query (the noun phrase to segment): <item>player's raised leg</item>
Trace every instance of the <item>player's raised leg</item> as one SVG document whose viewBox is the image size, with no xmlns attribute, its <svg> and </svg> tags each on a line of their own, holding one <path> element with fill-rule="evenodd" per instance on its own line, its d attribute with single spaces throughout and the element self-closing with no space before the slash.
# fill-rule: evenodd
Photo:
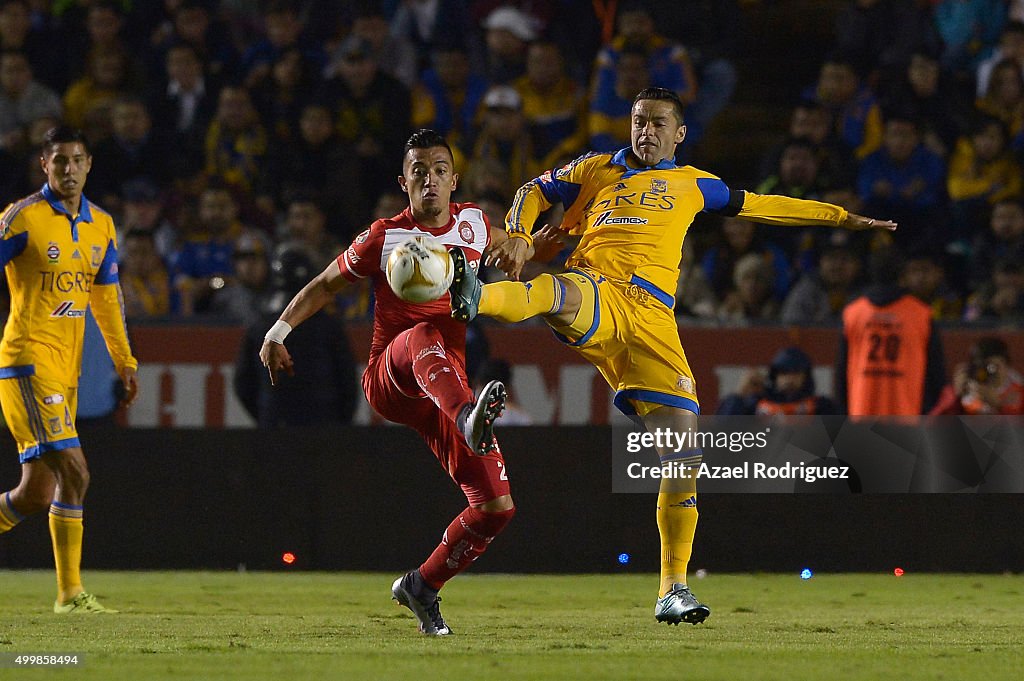
<svg viewBox="0 0 1024 681">
<path fill-rule="evenodd" d="M 450 287 L 452 314 L 454 318 L 467 323 L 479 314 L 508 323 L 520 322 L 535 316 L 543 316 L 557 326 L 571 323 L 579 308 L 582 298 L 579 290 L 572 281 L 560 276 L 542 274 L 528 282 L 505 281 L 482 285 L 473 269 L 469 267 L 465 255 L 457 246 L 450 251 L 454 266 L 453 282 Z"/>
<path fill-rule="evenodd" d="M 485 454 L 493 448 L 493 424 L 504 408 L 505 388 L 499 381 L 492 382 L 483 388 L 475 398 L 464 375 L 464 369 L 456 365 L 444 345 L 443 336 L 436 327 L 428 323 L 420 323 L 396 337 L 391 346 L 390 359 L 396 379 L 401 382 L 403 375 L 411 372 L 419 388 L 458 429 L 472 449 L 479 454 Z"/>
<path fill-rule="evenodd" d="M 661 544 L 661 583 L 655 613 L 657 621 L 677 625 L 681 622 L 700 624 L 710 615 L 710 609 L 695 598 L 687 585 L 687 569 L 698 519 L 695 478 L 682 479 L 664 478 L 661 483 L 657 505 L 657 519 Z M 697 414 L 688 410 L 662 405 L 646 405 L 649 409 L 639 409 L 646 428 L 653 432 L 661 427 L 678 433 L 697 430 Z M 687 465 L 700 465 L 700 452 L 685 452 L 658 451 L 663 461 L 681 461 Z"/>
</svg>

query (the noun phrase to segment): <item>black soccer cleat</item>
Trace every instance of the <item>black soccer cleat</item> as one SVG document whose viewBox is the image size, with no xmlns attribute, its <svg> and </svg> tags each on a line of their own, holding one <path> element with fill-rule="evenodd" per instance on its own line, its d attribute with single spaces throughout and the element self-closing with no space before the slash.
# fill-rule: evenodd
<svg viewBox="0 0 1024 681">
<path fill-rule="evenodd" d="M 482 286 L 474 269 L 470 266 L 463 250 L 458 247 L 452 247 L 449 252 L 453 265 L 453 279 L 449 287 L 451 311 L 452 318 L 465 323 L 469 323 L 477 316 L 479 303 L 482 291 Z"/>
<path fill-rule="evenodd" d="M 441 600 L 436 591 L 430 588 L 424 581 L 417 569 L 395 580 L 392 587 L 393 598 L 397 603 L 410 609 L 418 621 L 419 625 L 419 631 L 429 636 L 446 636 L 452 633 L 440 613 L 439 604 Z"/>
<path fill-rule="evenodd" d="M 686 584 L 673 584 L 673 590 L 657 600 L 655 610 L 656 621 L 674 625 L 684 622 L 695 625 L 703 622 L 711 613 L 710 608 L 696 600 Z"/>
<path fill-rule="evenodd" d="M 495 422 L 504 410 L 506 398 L 506 389 L 500 381 L 495 380 L 488 383 L 479 393 L 474 404 L 467 405 L 459 415 L 457 424 L 471 450 L 482 457 L 496 448 L 493 426 Z"/>
</svg>

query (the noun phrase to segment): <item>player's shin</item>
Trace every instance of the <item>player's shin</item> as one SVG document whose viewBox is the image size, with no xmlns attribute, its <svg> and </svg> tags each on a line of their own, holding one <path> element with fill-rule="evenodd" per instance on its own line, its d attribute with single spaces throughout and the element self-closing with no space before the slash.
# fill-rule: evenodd
<svg viewBox="0 0 1024 681">
<path fill-rule="evenodd" d="M 487 514 L 472 507 L 468 507 L 454 519 L 445 532 L 441 542 L 419 569 L 420 574 L 428 585 L 437 591 L 449 580 L 463 570 L 484 553 L 491 542 L 504 528 L 515 513 L 515 508 Z"/>
<path fill-rule="evenodd" d="M 535 316 L 556 314 L 564 303 L 565 293 L 565 285 L 557 278 L 548 274 L 543 274 L 526 283 L 507 281 L 488 284 L 483 287 L 479 307 L 479 314 L 494 318 L 506 323 L 520 322 Z"/>
<path fill-rule="evenodd" d="M 80 574 L 83 534 L 83 507 L 53 501 L 49 511 L 49 525 L 53 548 L 58 586 L 58 603 L 65 603 L 83 591 Z"/>
<path fill-rule="evenodd" d="M 663 480 L 657 503 L 657 520 L 661 545 L 661 580 L 659 596 L 663 596 L 673 589 L 675 584 L 686 584 L 687 566 L 691 556 L 693 540 L 698 518 L 695 488 L 680 489 L 677 481 Z"/>
<path fill-rule="evenodd" d="M 456 422 L 461 411 L 473 402 L 473 393 L 446 351 L 443 338 L 439 332 L 429 325 L 421 324 L 413 328 L 407 337 L 407 354 L 411 361 L 412 370 L 419 387 L 437 406 L 443 413 Z"/>
<path fill-rule="evenodd" d="M 10 500 L 10 492 L 6 492 L 0 495 L 0 535 L 10 530 L 25 518 L 24 516 L 15 509 Z"/>
</svg>

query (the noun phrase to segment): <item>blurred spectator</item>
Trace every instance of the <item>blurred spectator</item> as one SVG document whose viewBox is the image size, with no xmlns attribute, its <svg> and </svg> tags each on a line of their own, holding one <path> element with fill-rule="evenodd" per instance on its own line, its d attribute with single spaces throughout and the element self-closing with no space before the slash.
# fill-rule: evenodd
<svg viewBox="0 0 1024 681">
<path fill-rule="evenodd" d="M 1024 377 L 1012 367 L 1007 345 L 1002 339 L 995 337 L 982 337 L 971 347 L 969 361 L 958 364 L 954 370 L 952 382 L 944 387 L 938 402 L 930 412 L 931 415 L 964 415 L 995 414 L 1017 416 L 1024 415 Z"/>
<path fill-rule="evenodd" d="M 272 146 L 264 178 L 267 183 L 260 191 L 272 197 L 278 209 L 284 209 L 291 195 L 297 192 L 312 193 L 320 196 L 330 220 L 329 231 L 339 235 L 354 235 L 368 222 L 372 198 L 359 164 L 350 147 L 342 143 L 338 136 L 331 109 L 325 104 L 313 101 L 303 108 L 299 117 L 298 138 L 290 142 L 279 140 Z"/>
<path fill-rule="evenodd" d="M 372 47 L 374 56 L 382 71 L 400 81 L 408 88 L 412 88 L 420 74 L 417 52 L 411 43 L 391 33 L 389 22 L 380 7 L 380 3 L 362 2 L 355 7 L 351 28 L 351 34 L 368 42 Z M 330 55 L 324 76 L 330 78 L 336 75 L 336 61 L 342 57 L 335 53 Z"/>
<path fill-rule="evenodd" d="M 861 73 L 885 75 L 900 68 L 907 63 L 913 50 L 923 45 L 938 45 L 938 38 L 932 25 L 930 12 L 926 4 L 915 0 L 847 0 L 836 15 L 835 26 L 836 45 L 838 50 L 851 56 Z"/>
<path fill-rule="evenodd" d="M 294 376 L 282 375 L 276 386 L 272 386 L 259 358 L 259 351 L 267 328 L 276 320 L 287 303 L 317 272 L 302 250 L 284 249 L 276 253 L 272 266 L 272 296 L 268 302 L 263 317 L 248 327 L 240 347 L 234 375 L 234 392 L 260 428 L 273 428 L 350 423 L 356 406 L 357 392 L 356 364 L 348 343 L 346 329 L 340 317 L 327 308 L 316 313 L 289 335 L 289 348 L 296 348 L 296 357 L 301 357 Z"/>
<path fill-rule="evenodd" d="M 1005 59 L 1009 59 L 1017 63 L 1019 67 L 1024 68 L 1024 22 L 1016 19 L 1007 23 L 999 39 L 999 45 L 992 55 L 978 66 L 976 80 L 976 93 L 979 98 L 984 97 L 989 88 L 989 83 L 994 67 Z"/>
<path fill-rule="evenodd" d="M 31 66 L 36 78 L 42 83 L 58 92 L 63 91 L 69 83 L 68 58 L 59 50 L 54 50 L 53 45 L 58 39 L 54 32 L 46 27 L 34 27 L 32 21 L 32 7 L 29 0 L 0 0 L 0 50 L 5 51 L 11 50 L 24 52 Z"/>
<path fill-rule="evenodd" d="M 873 253 L 870 264 L 870 285 L 862 296 L 847 305 L 843 312 L 843 330 L 839 340 L 835 377 L 835 394 L 840 412 L 855 416 L 892 416 L 925 414 L 934 406 L 945 379 L 943 352 L 938 330 L 933 326 L 929 306 L 896 286 L 902 263 L 897 253 L 890 250 Z"/>
<path fill-rule="evenodd" d="M 1022 187 L 1021 169 L 1007 150 L 1007 133 L 1005 125 L 998 119 L 990 116 L 980 115 L 972 127 L 970 135 L 960 138 L 950 159 L 947 183 L 947 189 L 951 204 L 951 213 L 957 229 L 956 237 L 969 240 L 982 226 L 981 218 L 987 208 L 1005 198 L 1019 197 Z"/>
<path fill-rule="evenodd" d="M 880 147 L 882 139 L 882 114 L 875 95 L 867 85 L 863 84 L 854 64 L 847 56 L 836 54 L 825 59 L 820 68 L 818 80 L 812 91 L 806 94 L 814 97 L 828 108 L 832 114 L 834 129 L 838 140 L 858 161 Z"/>
<path fill-rule="evenodd" d="M 506 387 L 506 401 L 504 410 L 495 423 L 500 427 L 517 426 L 527 426 L 533 424 L 533 419 L 525 409 L 517 401 L 512 383 L 512 368 L 506 360 L 495 358 L 490 358 L 483 362 L 474 374 L 471 386 L 476 394 L 490 382 L 496 380 L 501 381 Z"/>
<path fill-rule="evenodd" d="M 138 85 L 130 73 L 127 53 L 116 49 L 94 49 L 89 52 L 86 58 L 87 69 L 84 76 L 73 82 L 63 95 L 64 119 L 67 124 L 83 129 L 91 141 L 98 142 L 110 134 L 110 109 L 114 101 L 120 97 L 138 93 Z"/>
<path fill-rule="evenodd" d="M 35 80 L 27 56 L 22 52 L 11 50 L 0 51 L 0 148 L 21 148 L 25 141 L 25 128 L 34 120 L 43 116 L 53 117 L 59 119 L 62 113 L 62 106 L 60 98 L 56 92 Z"/>
<path fill-rule="evenodd" d="M 919 120 L 925 146 L 943 158 L 947 158 L 958 137 L 967 126 L 967 110 L 965 93 L 960 92 L 941 70 L 938 58 L 929 52 L 918 50 L 911 57 L 904 71 L 888 81 L 883 96 L 884 108 L 888 111 L 901 111 Z"/>
<path fill-rule="evenodd" d="M 228 320 L 240 323 L 245 326 L 257 323 L 261 319 L 270 291 L 270 269 L 266 247 L 261 239 L 251 234 L 243 234 L 235 244 L 232 254 L 234 276 L 223 280 L 222 287 L 213 291 L 210 301 L 209 314 L 220 320 Z"/>
<path fill-rule="evenodd" d="M 626 44 L 631 45 L 645 56 L 644 64 L 648 82 L 628 95 L 631 102 L 637 91 L 648 85 L 667 88 L 677 93 L 684 105 L 689 105 L 696 98 L 697 84 L 690 59 L 685 48 L 657 33 L 655 21 L 650 8 L 643 2 L 630 0 L 619 5 L 617 20 L 617 34 L 613 41 L 599 52 L 595 61 L 593 100 L 600 102 L 611 100 L 617 88 L 616 81 L 620 79 L 616 69 Z"/>
<path fill-rule="evenodd" d="M 233 85 L 224 87 L 219 94 L 216 113 L 207 130 L 205 138 L 205 173 L 243 191 L 248 192 L 261 183 L 261 174 L 265 169 L 264 161 L 268 150 L 268 137 L 267 132 L 253 104 L 249 91 L 245 87 Z"/>
<path fill-rule="evenodd" d="M 807 272 L 799 279 L 785 299 L 780 315 L 781 321 L 787 324 L 811 324 L 837 321 L 844 307 L 854 298 L 861 271 L 861 262 L 854 250 L 847 246 L 834 244 L 826 247 L 821 253 L 816 271 Z"/>
<path fill-rule="evenodd" d="M 941 210 L 944 202 L 945 165 L 942 158 L 923 145 L 918 121 L 907 114 L 893 113 L 885 121 L 883 146 L 862 160 L 857 182 L 858 191 L 867 215 L 881 215 L 900 224 L 900 228 L 894 235 L 898 243 L 919 245 L 931 243 L 935 237 L 934 230 L 943 217 Z"/>
<path fill-rule="evenodd" d="M 153 38 L 157 41 L 153 53 L 156 56 L 152 72 L 161 73 L 168 52 L 175 46 L 184 45 L 191 47 L 205 68 L 206 75 L 215 81 L 221 82 L 233 79 L 238 66 L 238 56 L 232 44 L 227 27 L 212 18 L 208 0 L 180 0 L 172 11 L 173 20 L 169 27 L 165 27 Z"/>
<path fill-rule="evenodd" d="M 681 273 L 675 295 L 676 302 L 675 313 L 676 317 L 693 317 L 701 319 L 714 319 L 717 313 L 718 299 L 697 259 L 692 242 L 684 239 L 680 267 Z"/>
<path fill-rule="evenodd" d="M 930 306 L 933 321 L 954 321 L 961 318 L 963 303 L 959 296 L 947 283 L 943 255 L 935 250 L 921 250 L 909 253 L 901 271 L 899 281 L 900 287 Z"/>
<path fill-rule="evenodd" d="M 726 293 L 718 310 L 718 319 L 727 322 L 761 322 L 775 319 L 779 310 L 778 301 L 772 296 L 773 274 L 772 266 L 760 254 L 749 253 L 737 259 L 732 272 L 733 288 Z"/>
<path fill-rule="evenodd" d="M 630 116 L 635 95 L 650 85 L 650 75 L 648 67 L 646 49 L 639 43 L 626 43 L 617 51 L 614 72 L 613 88 L 596 88 L 591 95 L 588 120 L 589 148 L 600 151 L 614 151 L 629 145 Z"/>
<path fill-rule="evenodd" d="M 157 129 L 174 136 L 178 154 L 177 164 L 185 176 L 192 175 L 203 167 L 204 143 L 207 130 L 216 110 L 218 95 L 215 83 L 204 74 L 204 65 L 194 47 L 184 42 L 167 49 L 165 61 L 166 85 L 150 94 L 149 108 L 153 115 L 153 125 Z"/>
<path fill-rule="evenodd" d="M 222 287 L 226 279 L 233 275 L 233 246 L 245 231 L 238 219 L 239 206 L 230 190 L 224 185 L 213 184 L 205 189 L 200 196 L 196 224 L 186 231 L 181 245 L 170 261 L 175 293 L 178 298 L 177 308 L 183 317 L 206 312 L 213 292 Z"/>
<path fill-rule="evenodd" d="M 536 146 L 536 152 L 545 168 L 560 166 L 558 160 L 564 158 L 576 158 L 587 142 L 586 117 L 586 95 L 583 89 L 567 76 L 559 46 L 554 42 L 542 40 L 531 44 L 528 51 L 526 75 L 516 80 L 515 85 L 523 100 L 523 113 Z"/>
<path fill-rule="evenodd" d="M 543 170 L 522 112 L 522 100 L 518 92 L 511 86 L 497 86 L 489 90 L 483 101 L 485 110 L 482 127 L 469 159 L 470 164 L 475 166 L 485 159 L 492 159 L 500 162 L 507 172 L 507 185 L 501 189 L 504 195 L 511 197 L 519 187 L 540 174 Z"/>
<path fill-rule="evenodd" d="M 125 183 L 120 190 L 122 211 L 119 223 L 120 232 L 126 233 L 132 230 L 138 230 L 150 233 L 153 237 L 157 252 L 162 259 L 167 260 L 177 248 L 177 230 L 172 222 L 164 215 L 165 201 L 158 187 L 148 179 L 140 178 Z"/>
<path fill-rule="evenodd" d="M 978 321 L 1019 325 L 1024 321 L 1024 264 L 1019 260 L 1004 259 L 996 262 L 990 278 L 968 298 L 964 315 L 965 321 Z"/>
<path fill-rule="evenodd" d="M 767 152 L 762 159 L 760 177 L 768 177 L 778 171 L 780 158 L 785 147 L 794 139 L 805 139 L 815 146 L 819 159 L 817 177 L 817 184 L 823 187 L 843 186 L 853 183 L 856 171 L 856 165 L 849 150 L 840 144 L 835 135 L 831 112 L 828 107 L 814 99 L 801 99 L 791 111 L 787 137 Z"/>
<path fill-rule="evenodd" d="M 1007 18 L 1007 10 L 1004 0 L 936 0 L 933 10 L 934 21 L 943 46 L 942 62 L 945 69 L 972 75 L 980 62 L 990 56 L 998 42 Z"/>
<path fill-rule="evenodd" d="M 995 65 L 991 73 L 988 88 L 976 104 L 977 109 L 1001 120 L 1006 126 L 1011 148 L 1019 151 L 1024 149 L 1024 68 L 1016 60 L 1004 59 Z"/>
<path fill-rule="evenodd" d="M 293 142 L 297 135 L 299 117 L 304 105 L 308 102 L 317 79 L 318 72 L 298 48 L 292 47 L 280 51 L 271 64 L 269 75 L 260 81 L 253 91 L 253 100 L 263 122 L 272 138 L 286 142 Z"/>
<path fill-rule="evenodd" d="M 385 218 L 390 218 L 399 214 L 408 206 L 408 199 L 404 194 L 396 190 L 389 190 L 385 189 L 378 197 L 372 212 L 370 219 L 367 223 L 371 222 L 376 219 Z"/>
<path fill-rule="evenodd" d="M 760 369 L 751 370 L 742 382 L 738 392 L 724 397 L 715 414 L 730 416 L 751 415 L 831 415 L 837 413 L 836 405 L 829 397 L 815 394 L 816 389 L 810 357 L 798 347 L 788 347 L 778 352 L 769 365 L 767 375 Z"/>
<path fill-rule="evenodd" d="M 113 0 L 93 0 L 88 3 L 82 3 L 85 16 L 85 33 L 79 30 L 67 32 L 77 44 L 73 49 L 76 54 L 83 54 L 93 50 L 105 50 L 130 51 L 130 46 L 124 39 L 122 32 L 125 25 L 124 6 Z M 65 30 L 71 27 L 71 21 L 65 19 L 64 24 Z M 76 29 L 82 25 L 75 22 Z"/>
<path fill-rule="evenodd" d="M 821 195 L 825 188 L 822 184 L 819 175 L 821 157 L 815 144 L 807 138 L 792 138 L 783 145 L 776 169 L 755 189 L 758 194 L 776 194 L 795 198 L 820 200 Z"/>
<path fill-rule="evenodd" d="M 475 134 L 482 101 L 488 89 L 487 80 L 472 72 L 468 53 L 463 46 L 442 44 L 433 50 L 432 67 L 424 71 L 413 91 L 412 124 L 414 128 L 427 128 L 435 130 L 446 137 L 450 144 L 465 147 L 471 144 Z"/>
<path fill-rule="evenodd" d="M 401 157 L 403 146 L 410 127 L 410 95 L 408 89 L 394 78 L 380 71 L 373 55 L 373 47 L 365 40 L 352 35 L 339 49 L 341 57 L 338 67 L 338 75 L 324 83 L 323 99 L 334 108 L 340 138 L 343 143 L 353 146 L 367 187 L 375 199 L 375 193 L 385 186 L 393 186 L 397 172 L 390 159 Z"/>
<path fill-rule="evenodd" d="M 241 71 L 246 86 L 251 90 L 270 78 L 273 65 L 289 50 L 298 50 L 302 58 L 309 63 L 312 71 L 320 74 L 327 60 L 319 44 L 302 36 L 304 28 L 297 3 L 293 0 L 272 0 L 265 7 L 263 14 L 263 36 L 256 40 L 243 54 L 241 62 Z"/>
<path fill-rule="evenodd" d="M 470 14 L 467 0 L 385 0 L 384 7 L 386 14 L 392 7 L 391 35 L 398 41 L 412 46 L 416 54 L 416 73 L 420 73 L 429 67 L 430 55 L 437 46 L 455 36 L 464 40 L 475 33 L 474 27 L 470 25 Z"/>
<path fill-rule="evenodd" d="M 284 236 L 288 246 L 299 246 L 305 249 L 316 271 L 322 270 L 342 252 L 341 242 L 326 230 L 326 214 L 318 199 L 310 194 L 294 196 L 287 205 Z"/>
<path fill-rule="evenodd" d="M 486 54 L 485 75 L 491 84 L 508 84 L 525 74 L 528 47 L 538 36 L 535 22 L 529 15 L 514 7 L 504 6 L 496 9 L 487 16 L 482 25 L 485 30 Z"/>
<path fill-rule="evenodd" d="M 700 141 L 715 118 L 733 97 L 738 78 L 734 59 L 742 32 L 735 30 L 736 20 L 742 11 L 737 0 L 687 0 L 687 2 L 658 4 L 658 26 L 662 34 L 672 36 L 683 43 L 696 75 L 696 97 L 686 111 L 687 137 L 690 146 Z M 687 147 L 683 147 L 684 156 Z"/>
<path fill-rule="evenodd" d="M 156 249 L 153 232 L 141 229 L 130 229 L 124 236 L 119 265 L 119 277 L 124 299 L 125 316 L 129 318 L 166 317 L 171 313 L 171 291 L 169 274 Z"/>
<path fill-rule="evenodd" d="M 1019 198 L 1005 198 L 993 205 L 988 229 L 978 234 L 972 245 L 968 266 L 968 281 L 972 289 L 980 286 L 990 277 L 996 263 L 1001 260 L 1013 260 L 1024 263 L 1024 202 Z"/>
<path fill-rule="evenodd" d="M 773 297 L 781 301 L 789 290 L 790 282 L 790 266 L 786 252 L 774 243 L 764 239 L 759 235 L 757 225 L 749 221 L 736 217 L 724 218 L 720 231 L 720 243 L 708 249 L 702 258 L 701 265 L 717 296 L 722 299 L 735 284 L 733 273 L 737 262 L 743 257 L 749 254 L 755 254 L 769 265 L 769 291 Z"/>
<path fill-rule="evenodd" d="M 141 98 L 133 96 L 119 98 L 113 105 L 111 110 L 112 132 L 110 137 L 96 144 L 93 152 L 94 168 L 89 177 L 90 191 L 102 205 L 118 213 L 121 200 L 120 189 L 124 183 L 143 177 L 162 187 L 170 183 L 175 167 L 173 142 L 160 131 L 154 131 L 147 106 Z"/>
</svg>

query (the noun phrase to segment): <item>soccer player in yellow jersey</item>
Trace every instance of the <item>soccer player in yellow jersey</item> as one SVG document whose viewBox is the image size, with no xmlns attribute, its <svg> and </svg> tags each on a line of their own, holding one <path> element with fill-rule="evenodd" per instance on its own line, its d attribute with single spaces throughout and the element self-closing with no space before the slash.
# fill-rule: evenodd
<svg viewBox="0 0 1024 681">
<path fill-rule="evenodd" d="M 776 196 L 762 196 L 729 188 L 721 179 L 690 166 L 675 165 L 675 149 L 684 140 L 683 106 L 673 91 L 651 87 L 638 93 L 631 111 L 631 146 L 614 153 L 590 153 L 519 188 L 506 219 L 508 238 L 494 247 L 486 261 L 504 270 L 513 281 L 481 285 L 460 254 L 453 250 L 456 272 L 451 291 L 453 317 L 467 322 L 479 313 L 510 323 L 541 315 L 559 337 L 592 363 L 615 390 L 614 403 L 625 414 L 639 417 L 648 429 L 696 430 L 699 411 L 695 383 L 682 348 L 673 309 L 683 239 L 695 215 L 702 211 L 780 225 L 825 225 L 856 230 L 875 228 L 895 229 L 895 223 L 854 215 L 835 205 Z M 661 586 L 655 609 L 657 622 L 700 624 L 711 612 L 686 587 L 686 571 L 697 521 L 695 481 L 663 480 L 657 503 L 657 518 L 661 541 Z M 566 206 L 562 229 L 582 237 L 566 263 L 567 272 L 557 275 L 544 274 L 526 283 L 516 282 L 524 262 L 534 254 L 532 227 L 540 212 L 558 201 Z M 683 463 L 696 463 L 700 454 L 683 454 Z"/>
<path fill-rule="evenodd" d="M 41 190 L 8 206 L 0 217 L 0 264 L 4 265 L 11 297 L 11 308 L 0 345 L 0 407 L 19 448 L 22 476 L 17 488 L 0 493 L 0 535 L 31 514 L 48 509 L 58 586 L 54 613 L 98 613 L 117 612 L 104 607 L 81 586 L 80 570 L 83 530 L 83 499 L 89 483 L 89 472 L 76 429 L 77 388 L 81 365 L 86 307 L 91 307 L 126 390 L 125 401 L 129 403 L 136 397 L 136 363 L 129 346 L 118 279 L 116 237 L 112 218 L 81 194 L 93 161 L 83 134 L 72 128 L 60 126 L 47 131 L 39 160 L 48 180 Z"/>
</svg>

